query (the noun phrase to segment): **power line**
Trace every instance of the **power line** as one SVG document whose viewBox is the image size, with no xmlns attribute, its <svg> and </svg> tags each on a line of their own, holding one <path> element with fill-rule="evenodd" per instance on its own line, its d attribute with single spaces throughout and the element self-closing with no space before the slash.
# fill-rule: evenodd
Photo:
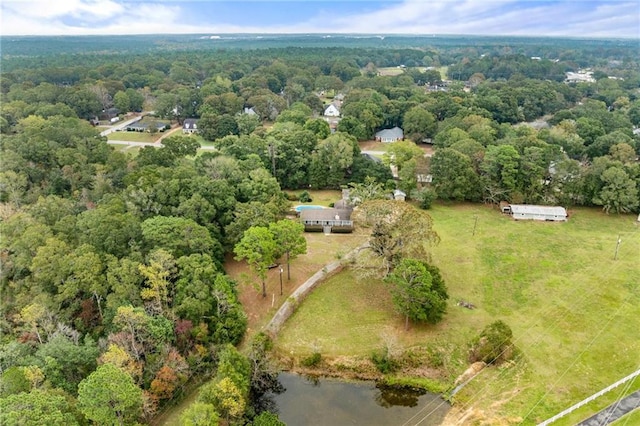
<svg viewBox="0 0 640 426">
<path fill-rule="evenodd" d="M 615 314 L 609 318 L 605 324 L 589 343 L 571 363 L 552 385 L 550 389 L 538 400 L 525 416 L 522 421 L 521 424 L 524 422 L 533 411 L 544 399 L 557 384 L 584 354 L 593 344 L 595 341 L 609 325 L 614 318 L 619 314 L 623 307 L 627 307 L 627 303 L 625 302 L 617 309 Z"/>
<path fill-rule="evenodd" d="M 579 291 L 582 291 L 581 296 L 577 300 L 572 297 L 570 297 L 574 305 L 591 296 L 596 291 L 595 287 L 585 292 L 582 288 L 574 287 L 573 291 L 564 297 L 573 296 Z M 466 406 L 471 406 L 471 403 L 479 397 L 492 383 L 490 380 L 480 391 L 475 392 L 471 400 L 466 401 Z M 514 346 L 518 342 L 526 337 L 534 326 L 538 325 L 536 320 L 534 320 L 531 325 L 521 335 L 521 336 L 513 341 Z M 548 313 L 559 308 L 558 306 L 551 306 L 542 310 L 540 314 Z M 493 381 L 497 380 L 508 372 L 504 370 L 494 378 Z M 619 265 L 611 265 L 607 270 L 610 271 L 622 267 Z M 560 326 L 560 322 L 556 322 L 550 330 L 554 330 Z M 623 234 L 638 234 L 637 230 L 620 233 Z M 540 337 L 528 347 L 532 347 L 543 339 Z M 479 376 L 484 370 L 478 373 L 475 377 Z M 543 318 L 545 315 L 539 315 L 538 318 Z M 542 331 L 537 335 L 542 336 Z M 464 415 L 459 420 L 463 418 Z"/>
</svg>

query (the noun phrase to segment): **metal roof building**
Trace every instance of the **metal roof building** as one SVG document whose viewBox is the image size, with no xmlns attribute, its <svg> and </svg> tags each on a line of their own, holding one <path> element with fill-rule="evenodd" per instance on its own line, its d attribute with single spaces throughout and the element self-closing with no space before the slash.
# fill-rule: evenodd
<svg viewBox="0 0 640 426">
<path fill-rule="evenodd" d="M 514 219 L 531 220 L 556 221 L 566 221 L 568 216 L 565 208 L 557 206 L 522 205 L 510 204 L 510 214 Z"/>
</svg>

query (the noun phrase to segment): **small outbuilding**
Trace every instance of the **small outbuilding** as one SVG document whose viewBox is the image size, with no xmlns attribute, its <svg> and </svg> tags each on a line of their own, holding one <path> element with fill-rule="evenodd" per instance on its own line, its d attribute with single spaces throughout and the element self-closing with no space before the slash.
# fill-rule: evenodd
<svg viewBox="0 0 640 426">
<path fill-rule="evenodd" d="M 405 201 L 406 195 L 406 193 L 398 189 L 396 189 L 395 191 L 394 189 L 393 196 L 394 200 L 403 201 Z"/>
<path fill-rule="evenodd" d="M 567 221 L 568 216 L 565 208 L 558 206 L 523 205 L 509 204 L 508 208 L 502 208 L 502 211 L 511 215 L 516 220 L 530 220 L 553 221 Z"/>
</svg>

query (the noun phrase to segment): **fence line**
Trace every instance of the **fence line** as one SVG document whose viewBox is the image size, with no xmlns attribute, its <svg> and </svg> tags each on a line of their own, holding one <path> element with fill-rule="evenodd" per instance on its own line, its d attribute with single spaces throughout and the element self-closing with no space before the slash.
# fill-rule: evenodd
<svg viewBox="0 0 640 426">
<path fill-rule="evenodd" d="M 570 413 L 592 401 L 624 383 L 640 375 L 640 369 L 618 381 L 594 394 L 572 406 L 557 414 L 541 423 L 538 424 L 538 426 L 546 426 Z"/>
</svg>

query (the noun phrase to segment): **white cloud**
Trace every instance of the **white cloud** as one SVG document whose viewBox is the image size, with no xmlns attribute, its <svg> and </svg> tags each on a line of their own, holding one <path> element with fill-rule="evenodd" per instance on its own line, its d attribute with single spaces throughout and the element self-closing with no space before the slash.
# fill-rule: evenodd
<svg viewBox="0 0 640 426">
<path fill-rule="evenodd" d="M 183 20 L 198 8 L 199 2 L 194 0 L 169 4 L 162 1 L 82 0 L 0 0 L 2 34 L 22 35 L 137 34 L 168 33 L 303 33 L 436 34 L 519 35 L 601 37 L 640 37 L 640 4 L 635 0 L 576 1 L 469 0 L 407 0 L 401 3 L 380 2 L 377 10 L 338 16 L 332 10 L 330 4 L 318 1 L 305 3 L 317 8 L 315 16 L 303 22 L 280 24 L 266 22 L 259 26 L 247 26 L 228 23 L 205 25 L 190 25 Z M 286 8 L 288 1 L 274 2 L 274 7 Z M 236 6 L 242 10 L 242 2 L 238 1 Z"/>
<path fill-rule="evenodd" d="M 134 34 L 167 33 L 169 29 L 175 29 L 178 33 L 193 32 L 198 28 L 179 24 L 180 8 L 156 3 L 132 2 L 119 3 L 113 0 L 65 0 L 61 1 L 43 0 L 29 0 L 25 1 L 5 0 L 2 4 L 2 34 L 19 35 L 61 35 L 102 34 Z"/>
</svg>

